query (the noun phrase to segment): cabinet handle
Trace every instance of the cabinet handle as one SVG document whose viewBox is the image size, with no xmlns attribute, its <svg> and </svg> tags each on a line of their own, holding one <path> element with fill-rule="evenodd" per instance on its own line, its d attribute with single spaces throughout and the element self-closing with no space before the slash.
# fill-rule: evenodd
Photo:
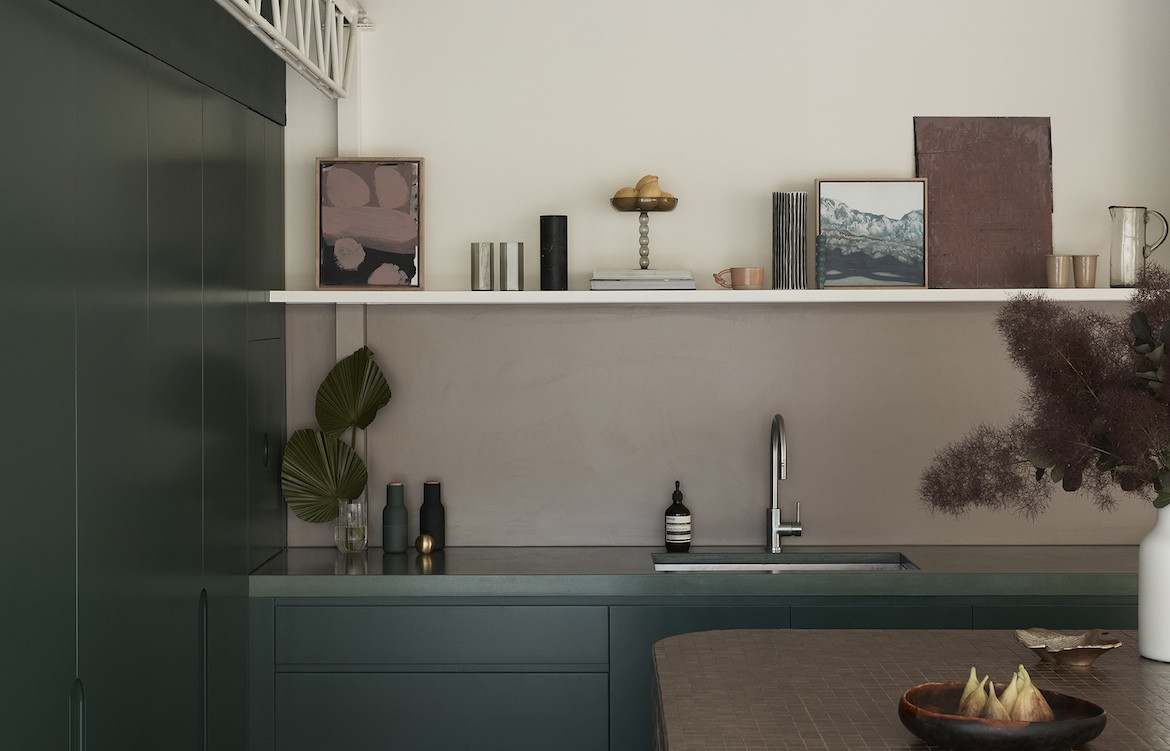
<svg viewBox="0 0 1170 751">
<path fill-rule="evenodd" d="M 75 678 L 71 686 L 69 703 L 70 707 L 69 747 L 70 751 L 85 751 L 85 721 L 84 688 L 80 678 Z"/>
<path fill-rule="evenodd" d="M 269 446 L 269 435 L 265 432 L 262 439 L 262 446 L 263 468 L 267 468 L 269 463 L 269 455 L 270 451 Z"/>
</svg>

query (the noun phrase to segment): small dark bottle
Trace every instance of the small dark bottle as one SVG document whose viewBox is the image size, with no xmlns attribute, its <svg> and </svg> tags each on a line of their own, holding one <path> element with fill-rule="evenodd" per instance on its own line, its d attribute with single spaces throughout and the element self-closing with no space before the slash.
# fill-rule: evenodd
<svg viewBox="0 0 1170 751">
<path fill-rule="evenodd" d="M 387 501 L 383 513 L 383 548 L 386 553 L 396 553 L 405 552 L 407 548 L 407 510 L 404 504 L 404 489 L 402 483 L 394 482 L 387 485 L 386 494 Z"/>
<path fill-rule="evenodd" d="M 680 489 L 680 482 L 676 481 L 671 504 L 665 512 L 665 547 L 667 552 L 688 552 L 691 544 L 692 528 L 691 512 L 683 503 L 683 495 Z"/>
<path fill-rule="evenodd" d="M 441 487 L 439 481 L 428 481 L 424 483 L 422 504 L 419 510 L 419 529 L 420 535 L 430 535 L 434 541 L 434 550 L 443 550 L 445 542 L 445 512 L 441 502 Z"/>
</svg>

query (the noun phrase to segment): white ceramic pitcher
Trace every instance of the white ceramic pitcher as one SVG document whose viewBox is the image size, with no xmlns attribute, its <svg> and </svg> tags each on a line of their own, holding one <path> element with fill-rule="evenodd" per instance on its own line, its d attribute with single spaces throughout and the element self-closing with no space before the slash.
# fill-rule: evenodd
<svg viewBox="0 0 1170 751">
<path fill-rule="evenodd" d="M 1136 283 L 1137 277 L 1150 253 L 1163 243 L 1170 232 L 1170 225 L 1164 215 L 1157 211 L 1144 207 L 1110 206 L 1109 210 L 1112 218 L 1112 226 L 1110 244 L 1110 287 L 1132 287 Z M 1146 243 L 1146 226 L 1151 214 L 1157 216 L 1163 224 L 1161 236 L 1152 244 Z"/>
</svg>

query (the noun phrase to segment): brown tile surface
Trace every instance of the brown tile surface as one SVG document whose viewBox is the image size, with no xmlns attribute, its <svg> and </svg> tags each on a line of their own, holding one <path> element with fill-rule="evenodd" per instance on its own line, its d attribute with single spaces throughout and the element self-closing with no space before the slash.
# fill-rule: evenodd
<svg viewBox="0 0 1170 751">
<path fill-rule="evenodd" d="M 931 748 L 905 729 L 897 716 L 897 703 L 905 689 L 924 682 L 966 680 L 971 666 L 997 680 L 1005 680 L 1022 663 L 1039 687 L 1086 699 L 1104 707 L 1109 717 L 1104 731 L 1084 751 L 1167 751 L 1170 747 L 1170 665 L 1139 658 L 1136 631 L 1111 631 L 1125 645 L 1100 657 L 1095 665 L 1085 669 L 1042 663 L 1016 642 L 1012 631 L 736 630 L 699 632 L 666 638 L 654 645 L 658 748 L 673 751 L 773 750 L 866 751 L 873 749 L 915 751 Z"/>
</svg>

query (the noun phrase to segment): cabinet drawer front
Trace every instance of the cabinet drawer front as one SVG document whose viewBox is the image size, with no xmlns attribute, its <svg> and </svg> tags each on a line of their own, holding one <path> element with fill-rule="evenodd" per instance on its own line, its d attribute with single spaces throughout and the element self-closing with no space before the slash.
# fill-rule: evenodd
<svg viewBox="0 0 1170 751">
<path fill-rule="evenodd" d="M 284 606 L 275 609 L 276 663 L 288 665 L 429 665 L 608 664 L 608 619 L 605 606 Z"/>
<path fill-rule="evenodd" d="M 971 607 L 966 605 L 945 606 L 935 605 L 918 606 L 910 605 L 886 606 L 863 606 L 793 606 L 791 612 L 791 628 L 803 629 L 970 629 L 972 617 Z"/>
<path fill-rule="evenodd" d="M 583 751 L 602 751 L 608 747 L 607 678 L 602 674 L 422 674 L 315 673 L 278 675 L 276 687 L 276 748 L 285 751 L 317 751 L 335 748 L 394 749 L 485 749 Z"/>
</svg>

